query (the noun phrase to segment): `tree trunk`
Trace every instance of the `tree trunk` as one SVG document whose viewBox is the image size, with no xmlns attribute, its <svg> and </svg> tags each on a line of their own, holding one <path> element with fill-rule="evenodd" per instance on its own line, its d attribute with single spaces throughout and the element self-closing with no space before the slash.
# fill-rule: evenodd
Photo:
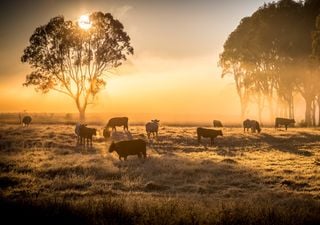
<svg viewBox="0 0 320 225">
<path fill-rule="evenodd" d="M 319 96 L 317 100 L 318 108 L 318 126 L 320 126 L 320 100 Z"/>
<path fill-rule="evenodd" d="M 305 99 L 306 103 L 305 118 L 305 122 L 307 126 L 310 126 L 312 121 L 311 120 L 312 101 L 312 98 L 307 98 Z"/>
<path fill-rule="evenodd" d="M 315 100 L 316 102 L 315 98 L 312 102 L 312 126 L 316 126 L 316 104 Z"/>
<path fill-rule="evenodd" d="M 86 122 L 85 121 L 85 109 L 79 109 L 79 121 L 82 123 Z"/>
</svg>

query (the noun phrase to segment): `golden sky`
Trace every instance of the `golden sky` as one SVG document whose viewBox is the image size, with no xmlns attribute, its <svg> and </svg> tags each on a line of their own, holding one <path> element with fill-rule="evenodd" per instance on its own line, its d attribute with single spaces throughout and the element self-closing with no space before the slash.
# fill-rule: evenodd
<svg viewBox="0 0 320 225">
<path fill-rule="evenodd" d="M 45 95 L 35 92 L 32 87 L 21 87 L 26 75 L 30 70 L 29 65 L 20 63 L 20 58 L 35 28 L 48 22 L 50 18 L 61 14 L 67 19 L 76 20 L 80 15 L 96 11 L 109 12 L 122 22 L 135 50 L 135 54 L 129 57 L 127 62 L 113 73 L 109 75 L 106 88 L 99 95 L 96 103 L 88 108 L 87 112 L 112 113 L 122 115 L 146 115 L 148 120 L 155 117 L 165 120 L 200 120 L 200 121 L 229 118 L 236 121 L 240 114 L 240 107 L 237 95 L 231 78 L 221 79 L 221 71 L 217 64 L 219 55 L 222 51 L 224 42 L 243 17 L 251 15 L 257 8 L 267 1 L 259 0 L 235 0 L 216 1 L 212 0 L 150 1 L 115 0 L 111 1 L 93 0 L 89 1 L 73 0 L 68 1 L 56 0 L 40 1 L 8 1 L 1 3 L 0 16 L 0 91 L 1 95 L 0 112 L 15 112 L 25 110 L 29 112 L 77 112 L 75 105 L 69 97 L 53 92 Z"/>
</svg>

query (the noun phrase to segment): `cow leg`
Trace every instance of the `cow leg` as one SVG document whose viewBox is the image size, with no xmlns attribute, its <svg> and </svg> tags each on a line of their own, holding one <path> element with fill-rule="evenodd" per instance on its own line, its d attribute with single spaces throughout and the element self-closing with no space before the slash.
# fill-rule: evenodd
<svg viewBox="0 0 320 225">
<path fill-rule="evenodd" d="M 202 137 L 198 135 L 198 144 L 200 144 L 201 138 Z"/>
<path fill-rule="evenodd" d="M 140 160 L 142 157 L 142 155 L 140 151 L 137 155 Z"/>
<path fill-rule="evenodd" d="M 285 129 L 287 130 L 288 125 L 285 125 Z"/>
<path fill-rule="evenodd" d="M 126 161 L 127 160 L 127 156 L 124 156 L 124 160 Z"/>
</svg>

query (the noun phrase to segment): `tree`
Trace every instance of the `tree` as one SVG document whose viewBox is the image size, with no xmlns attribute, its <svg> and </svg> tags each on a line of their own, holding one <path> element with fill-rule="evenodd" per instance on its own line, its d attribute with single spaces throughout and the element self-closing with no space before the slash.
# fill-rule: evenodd
<svg viewBox="0 0 320 225">
<path fill-rule="evenodd" d="M 24 63 L 29 63 L 33 69 L 31 73 L 26 76 L 25 86 L 35 86 L 36 91 L 41 91 L 44 93 L 54 90 L 67 95 L 75 101 L 81 121 L 85 121 L 85 112 L 88 105 L 93 103 L 97 94 L 106 84 L 105 76 L 104 72 L 121 65 L 126 59 L 127 55 L 133 54 L 133 49 L 131 46 L 129 37 L 125 31 L 123 25 L 109 13 L 95 12 L 90 15 L 91 27 L 86 30 L 81 28 L 77 22 L 65 20 L 63 16 L 58 16 L 53 18 L 45 25 L 36 28 L 30 39 L 30 43 L 24 50 L 21 60 Z"/>
</svg>

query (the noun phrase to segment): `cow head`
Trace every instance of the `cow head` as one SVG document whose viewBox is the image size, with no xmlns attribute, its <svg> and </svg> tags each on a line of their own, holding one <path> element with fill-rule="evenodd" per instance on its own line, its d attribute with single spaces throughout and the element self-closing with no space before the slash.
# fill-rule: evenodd
<svg viewBox="0 0 320 225">
<path fill-rule="evenodd" d="M 109 151 L 110 153 L 116 150 L 115 148 L 115 144 L 112 140 L 111 146 L 110 144 Z"/>
<path fill-rule="evenodd" d="M 103 131 L 103 135 L 105 138 L 109 138 L 111 135 L 109 130 L 107 129 L 109 128 L 104 128 Z"/>
</svg>

